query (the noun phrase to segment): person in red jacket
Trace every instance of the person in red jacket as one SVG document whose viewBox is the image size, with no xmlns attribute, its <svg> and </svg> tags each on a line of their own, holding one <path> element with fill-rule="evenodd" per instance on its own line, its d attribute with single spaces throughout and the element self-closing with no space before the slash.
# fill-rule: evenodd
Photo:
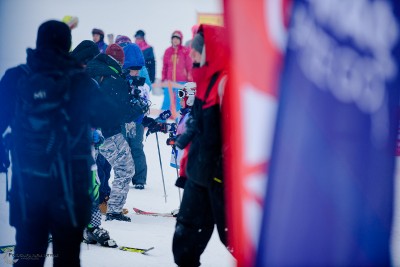
<svg viewBox="0 0 400 267">
<path fill-rule="evenodd" d="M 190 49 L 182 45 L 183 37 L 182 33 L 177 30 L 172 33 L 171 39 L 171 46 L 165 50 L 163 58 L 162 79 L 163 82 L 172 82 L 182 84 L 192 80 L 192 76 L 191 72 L 192 66 L 192 60 L 189 54 L 190 53 Z M 178 89 L 171 84 L 167 87 L 164 87 L 164 100 L 161 110 L 170 110 L 175 118 L 177 113 L 180 109 L 180 105 L 176 96 Z"/>
<path fill-rule="evenodd" d="M 216 224 L 221 242 L 227 247 L 227 228 L 225 220 L 224 185 L 222 165 L 223 155 L 223 148 L 221 128 L 222 122 L 223 107 L 222 103 L 224 86 L 226 81 L 227 63 L 225 30 L 221 27 L 209 25 L 201 25 L 192 42 L 191 56 L 194 62 L 192 71 L 193 79 L 197 86 L 194 104 L 186 124 L 186 132 L 176 139 L 176 145 L 179 149 L 183 149 L 190 143 L 186 169 L 187 179 L 184 188 L 184 192 L 178 215 L 173 241 L 174 262 L 179 266 L 199 266 L 201 255 L 205 249 Z"/>
</svg>

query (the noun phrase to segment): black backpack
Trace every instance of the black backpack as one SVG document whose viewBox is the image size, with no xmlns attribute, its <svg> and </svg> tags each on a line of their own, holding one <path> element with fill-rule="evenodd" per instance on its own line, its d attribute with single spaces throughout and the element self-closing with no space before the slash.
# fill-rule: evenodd
<svg viewBox="0 0 400 267">
<path fill-rule="evenodd" d="M 67 107 L 70 97 L 70 85 L 71 81 L 69 73 L 56 70 L 52 71 L 34 72 L 26 65 L 20 65 L 26 75 L 20 78 L 17 88 L 17 101 L 15 115 L 12 128 L 14 139 L 14 144 L 17 155 L 17 167 L 21 174 L 27 173 L 42 177 L 50 177 L 60 170 L 59 166 L 55 163 L 65 162 L 64 155 L 68 155 L 67 151 L 69 139 L 68 129 L 69 117 Z M 65 167 L 60 169 L 65 172 Z"/>
</svg>

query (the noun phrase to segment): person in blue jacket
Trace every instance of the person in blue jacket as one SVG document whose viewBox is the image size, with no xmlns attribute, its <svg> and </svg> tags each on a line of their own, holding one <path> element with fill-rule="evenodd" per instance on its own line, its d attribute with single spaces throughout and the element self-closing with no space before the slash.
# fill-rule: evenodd
<svg viewBox="0 0 400 267">
<path fill-rule="evenodd" d="M 135 121 L 136 125 L 136 133 L 135 137 L 126 137 L 130 147 L 135 166 L 135 173 L 132 179 L 132 183 L 135 189 L 144 190 L 147 179 L 147 168 L 146 157 L 144 151 L 143 138 L 144 140 L 144 127 L 142 124 L 143 115 L 140 118 Z M 144 57 L 138 45 L 127 42 L 122 43 L 125 55 L 125 62 L 123 66 L 124 71 L 128 80 L 136 76 L 147 78 L 144 85 L 137 88 L 141 90 L 141 96 L 147 100 L 149 100 L 149 96 L 151 84 L 145 63 Z"/>
</svg>

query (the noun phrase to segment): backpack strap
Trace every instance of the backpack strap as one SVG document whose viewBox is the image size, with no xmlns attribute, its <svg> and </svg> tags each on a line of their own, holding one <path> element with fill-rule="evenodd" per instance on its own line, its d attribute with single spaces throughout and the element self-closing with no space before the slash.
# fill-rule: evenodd
<svg viewBox="0 0 400 267">
<path fill-rule="evenodd" d="M 28 75 L 32 73 L 32 71 L 30 67 L 26 64 L 20 64 L 19 67 Z"/>
<path fill-rule="evenodd" d="M 210 93 L 212 88 L 215 84 L 218 78 L 220 73 L 218 72 L 216 72 L 211 78 L 209 85 L 208 85 L 206 93 L 203 101 L 202 102 L 202 107 L 203 105 L 204 103 L 205 105 L 206 100 L 208 97 Z"/>
</svg>

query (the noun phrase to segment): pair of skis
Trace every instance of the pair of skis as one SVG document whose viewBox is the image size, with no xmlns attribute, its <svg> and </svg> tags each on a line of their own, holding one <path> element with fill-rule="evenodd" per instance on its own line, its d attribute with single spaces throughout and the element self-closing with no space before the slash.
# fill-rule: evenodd
<svg viewBox="0 0 400 267">
<path fill-rule="evenodd" d="M 149 251 L 154 249 L 154 247 L 151 247 L 146 249 L 142 248 L 131 247 L 123 246 L 119 246 L 121 247 L 117 247 L 114 249 L 118 249 L 123 251 L 130 252 L 138 253 L 146 255 Z M 15 247 L 15 245 L 8 245 L 4 246 L 0 246 L 0 254 L 8 253 L 12 253 L 14 251 Z M 111 248 L 113 247 L 108 247 Z"/>
<path fill-rule="evenodd" d="M 95 245 L 101 247 L 109 248 L 113 249 L 117 249 L 128 252 L 138 253 L 146 255 L 148 251 L 155 249 L 153 248 L 155 247 L 151 247 L 146 249 L 142 248 L 130 247 L 126 246 L 122 246 L 110 247 L 102 246 L 99 244 L 98 243 L 94 244 L 88 243 L 84 241 L 83 242 L 89 245 Z"/>
<path fill-rule="evenodd" d="M 173 212 L 169 213 L 165 213 L 151 212 L 141 210 L 137 208 L 133 208 L 133 209 L 137 215 L 143 215 L 159 217 L 176 217 L 176 214 Z"/>
</svg>

